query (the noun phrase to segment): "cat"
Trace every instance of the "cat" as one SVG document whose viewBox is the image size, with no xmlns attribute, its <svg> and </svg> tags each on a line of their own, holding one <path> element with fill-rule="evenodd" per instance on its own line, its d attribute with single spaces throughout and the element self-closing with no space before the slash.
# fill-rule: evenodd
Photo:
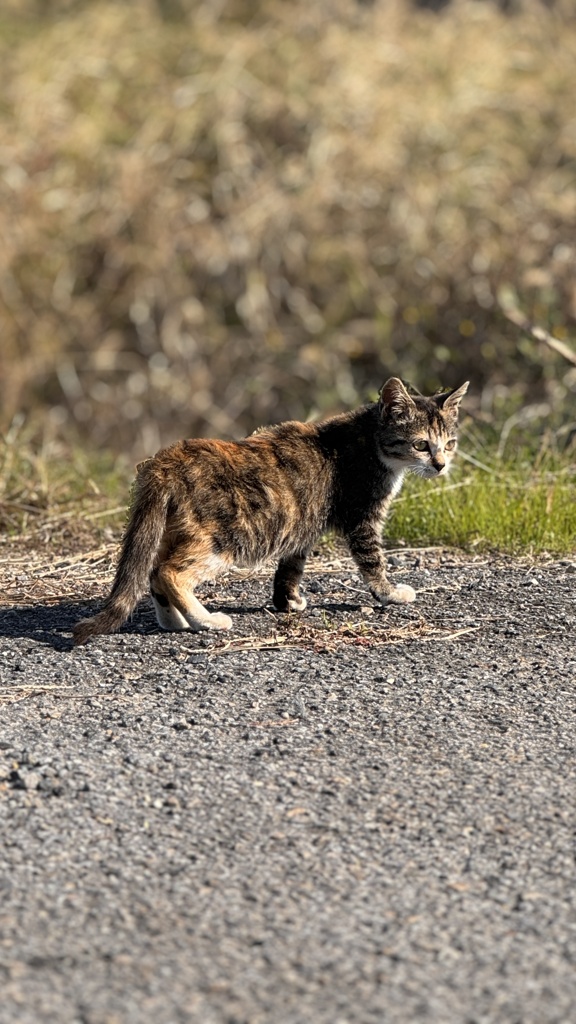
<svg viewBox="0 0 576 1024">
<path fill-rule="evenodd" d="M 307 603 L 299 588 L 307 556 L 321 534 L 330 527 L 344 538 L 370 592 L 382 603 L 412 603 L 417 595 L 409 585 L 394 585 L 386 577 L 386 556 L 381 542 L 384 517 L 408 470 L 430 479 L 445 475 L 455 453 L 458 409 L 469 384 L 425 397 L 394 376 L 381 387 L 379 401 L 316 423 L 291 421 L 263 428 L 239 442 L 201 439 L 181 440 L 138 465 L 129 517 L 112 590 L 99 614 L 76 623 L 73 641 L 81 645 L 94 635 L 112 632 L 123 624 L 149 586 L 159 626 L 168 630 L 230 629 L 233 621 L 221 612 L 209 612 L 194 594 L 196 586 L 231 566 L 250 567 L 274 557 L 278 562 L 273 584 L 273 603 L 278 611 L 303 611 Z"/>
</svg>

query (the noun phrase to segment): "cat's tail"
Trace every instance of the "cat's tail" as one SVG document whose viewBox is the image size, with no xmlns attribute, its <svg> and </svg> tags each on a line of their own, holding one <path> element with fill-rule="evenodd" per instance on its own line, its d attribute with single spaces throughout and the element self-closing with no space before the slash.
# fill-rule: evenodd
<svg viewBox="0 0 576 1024">
<path fill-rule="evenodd" d="M 148 588 L 150 575 L 165 529 L 170 495 L 154 473 L 153 459 L 140 464 L 134 487 L 133 497 L 114 582 L 109 596 L 106 600 L 102 609 L 97 615 L 79 621 L 73 629 L 74 645 L 84 644 L 91 636 L 113 632 L 123 624 Z"/>
</svg>

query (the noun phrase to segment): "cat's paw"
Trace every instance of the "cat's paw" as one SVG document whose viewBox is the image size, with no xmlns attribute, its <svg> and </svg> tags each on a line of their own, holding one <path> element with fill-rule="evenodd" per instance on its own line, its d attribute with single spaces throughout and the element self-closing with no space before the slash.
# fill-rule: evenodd
<svg viewBox="0 0 576 1024">
<path fill-rule="evenodd" d="M 392 589 L 386 594 L 382 596 L 381 600 L 383 604 L 391 603 L 400 604 L 411 603 L 416 600 L 416 593 L 411 586 L 403 584 L 399 584 Z"/>
<path fill-rule="evenodd" d="M 288 596 L 285 594 L 281 594 L 275 593 L 273 599 L 274 606 L 278 612 L 303 612 L 307 606 L 307 602 L 304 596 L 300 594 L 296 596 Z"/>
<path fill-rule="evenodd" d="M 232 619 L 224 613 L 214 612 L 203 622 L 204 628 L 218 630 L 228 630 L 232 628 Z"/>
</svg>

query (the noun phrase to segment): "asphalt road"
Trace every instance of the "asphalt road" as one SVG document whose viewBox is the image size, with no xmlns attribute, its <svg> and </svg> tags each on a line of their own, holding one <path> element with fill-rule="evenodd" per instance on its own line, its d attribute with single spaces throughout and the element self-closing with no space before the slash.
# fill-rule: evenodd
<svg viewBox="0 0 576 1024">
<path fill-rule="evenodd" d="M 572 1024 L 576 1019 L 576 652 L 575 566 L 567 563 L 535 565 L 433 555 L 418 559 L 410 553 L 395 558 L 394 577 L 419 589 L 417 605 L 370 611 L 370 599 L 348 563 L 319 564 L 306 575 L 309 609 L 301 621 L 270 614 L 270 580 L 235 578 L 207 588 L 208 605 L 233 615 L 233 635 L 160 634 L 145 604 L 122 633 L 72 651 L 71 625 L 91 608 L 75 600 L 2 610 L 0 631 L 0 1024 L 413 1024 Z"/>
</svg>

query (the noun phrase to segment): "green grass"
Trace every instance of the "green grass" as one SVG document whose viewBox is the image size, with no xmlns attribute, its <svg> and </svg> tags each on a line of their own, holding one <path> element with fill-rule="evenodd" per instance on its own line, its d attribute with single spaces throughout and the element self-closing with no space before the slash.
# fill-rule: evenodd
<svg viewBox="0 0 576 1024">
<path fill-rule="evenodd" d="M 525 454 L 503 460 L 490 452 L 485 455 L 485 469 L 461 459 L 458 467 L 445 482 L 432 483 L 414 478 L 408 479 L 386 527 L 387 542 L 392 544 L 402 542 L 412 545 L 446 545 L 471 550 L 496 550 L 516 555 L 567 554 L 576 551 L 576 466 L 570 457 L 551 454 L 530 460 Z"/>
</svg>

